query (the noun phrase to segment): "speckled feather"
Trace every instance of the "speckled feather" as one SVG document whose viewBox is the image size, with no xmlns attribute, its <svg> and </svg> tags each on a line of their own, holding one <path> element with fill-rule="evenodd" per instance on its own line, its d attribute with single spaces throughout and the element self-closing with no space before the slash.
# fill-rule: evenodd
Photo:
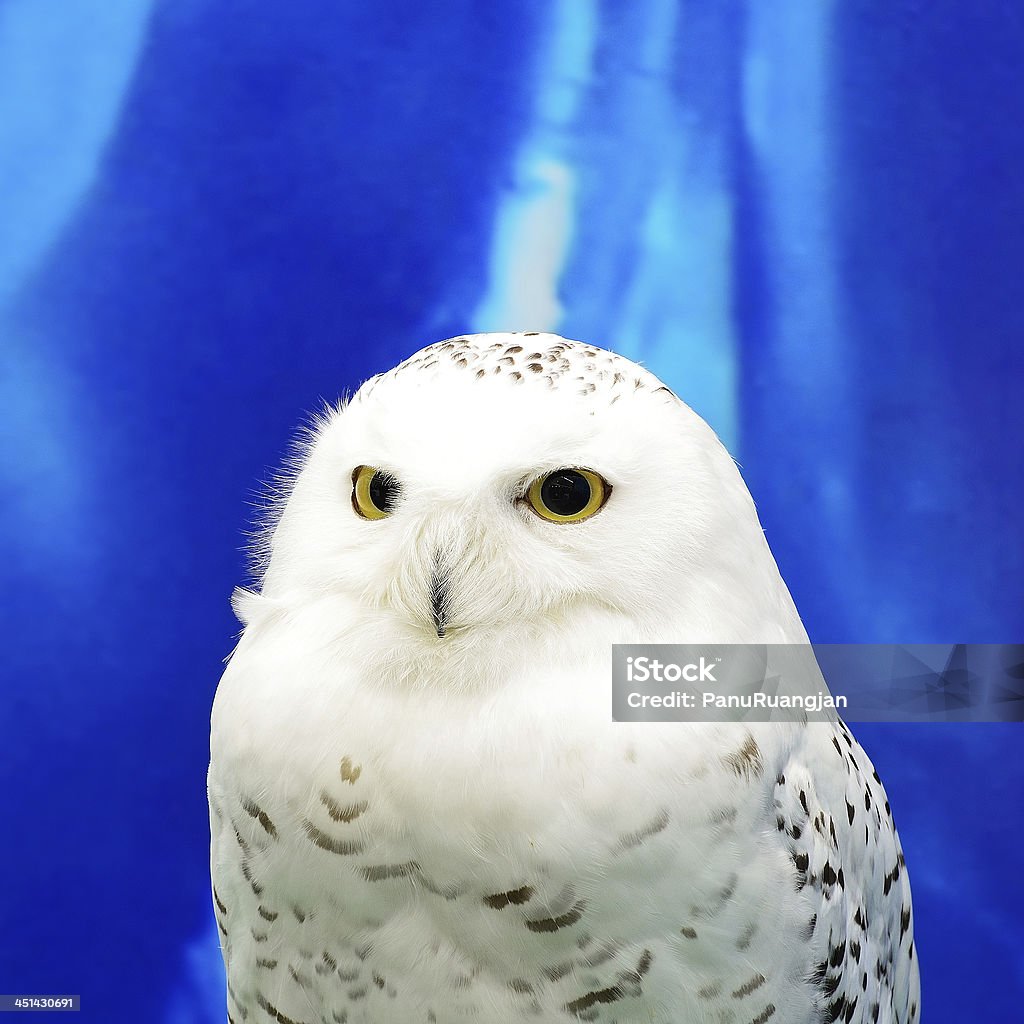
<svg viewBox="0 0 1024 1024">
<path fill-rule="evenodd" d="M 648 371 L 614 354 L 549 335 L 480 335 L 434 344 L 361 388 L 352 401 L 318 421 L 283 502 L 266 527 L 267 561 L 259 589 L 235 595 L 245 629 L 222 680 L 214 707 L 209 785 L 215 910 L 228 972 L 228 1020 L 240 1024 L 347 1024 L 547 1021 L 910 1024 L 921 1017 L 908 878 L 886 797 L 866 755 L 842 724 L 612 724 L 609 717 L 611 642 L 803 642 L 807 641 L 735 466 L 708 427 Z M 589 467 L 614 489 L 606 507 L 583 524 L 547 524 L 523 506 L 528 481 L 561 466 Z M 351 472 L 360 464 L 380 466 L 401 482 L 401 499 L 388 519 L 367 523 L 351 508 Z M 438 638 L 429 607 L 439 570 L 451 590 L 450 629 Z"/>
</svg>

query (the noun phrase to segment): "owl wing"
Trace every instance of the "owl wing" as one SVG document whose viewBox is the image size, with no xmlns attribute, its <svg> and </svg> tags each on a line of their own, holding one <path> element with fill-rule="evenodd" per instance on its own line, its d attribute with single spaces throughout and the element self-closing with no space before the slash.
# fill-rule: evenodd
<svg viewBox="0 0 1024 1024">
<path fill-rule="evenodd" d="M 810 896 L 814 914 L 807 926 L 816 957 L 812 979 L 819 988 L 822 1021 L 856 1024 L 916 1024 L 920 1019 L 920 983 L 914 942 L 911 896 L 903 854 L 883 785 L 866 754 L 840 719 L 834 723 L 811 723 L 775 783 L 776 824 L 795 866 L 797 886 Z"/>
</svg>

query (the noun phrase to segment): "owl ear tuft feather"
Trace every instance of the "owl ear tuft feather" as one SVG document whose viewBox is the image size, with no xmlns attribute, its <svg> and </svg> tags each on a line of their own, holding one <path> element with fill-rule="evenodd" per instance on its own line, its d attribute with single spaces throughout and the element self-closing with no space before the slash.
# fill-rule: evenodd
<svg viewBox="0 0 1024 1024">
<path fill-rule="evenodd" d="M 252 524 L 246 532 L 245 549 L 249 566 L 248 575 L 253 586 L 260 586 L 270 558 L 272 537 L 289 499 L 297 477 L 305 465 L 310 452 L 318 438 L 334 419 L 342 413 L 351 400 L 351 394 L 347 391 L 334 402 L 321 398 L 319 407 L 308 414 L 289 440 L 284 458 L 278 468 L 271 470 L 251 497 Z"/>
</svg>

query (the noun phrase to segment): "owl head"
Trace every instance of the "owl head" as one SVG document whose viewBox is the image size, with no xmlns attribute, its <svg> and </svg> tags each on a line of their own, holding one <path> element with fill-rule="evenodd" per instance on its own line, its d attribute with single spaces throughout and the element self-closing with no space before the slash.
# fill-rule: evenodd
<svg viewBox="0 0 1024 1024">
<path fill-rule="evenodd" d="M 349 401 L 316 421 L 280 508 L 267 526 L 261 599 L 290 607 L 328 600 L 339 607 L 338 630 L 413 648 L 428 657 L 452 657 L 508 644 L 527 633 L 557 638 L 586 623 L 607 639 L 673 642 L 792 642 L 804 636 L 736 466 L 708 425 L 648 370 L 614 353 L 549 334 L 483 334 L 455 338 L 426 347 L 393 369 L 366 382 Z"/>
</svg>

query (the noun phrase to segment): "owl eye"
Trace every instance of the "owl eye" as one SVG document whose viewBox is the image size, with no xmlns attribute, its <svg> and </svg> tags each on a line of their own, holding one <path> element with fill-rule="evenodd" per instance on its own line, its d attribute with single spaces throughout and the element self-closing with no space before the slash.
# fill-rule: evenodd
<svg viewBox="0 0 1024 1024">
<path fill-rule="evenodd" d="M 400 488 L 397 480 L 385 472 L 374 467 L 360 466 L 353 471 L 353 480 L 352 503 L 355 510 L 362 518 L 369 520 L 383 519 L 391 513 L 399 495 Z"/>
<path fill-rule="evenodd" d="M 611 486 L 599 475 L 589 470 L 581 469 L 559 469 L 535 480 L 528 489 L 526 499 L 533 510 L 544 519 L 556 523 L 579 522 L 588 518 L 601 509 L 611 492 Z"/>
</svg>

